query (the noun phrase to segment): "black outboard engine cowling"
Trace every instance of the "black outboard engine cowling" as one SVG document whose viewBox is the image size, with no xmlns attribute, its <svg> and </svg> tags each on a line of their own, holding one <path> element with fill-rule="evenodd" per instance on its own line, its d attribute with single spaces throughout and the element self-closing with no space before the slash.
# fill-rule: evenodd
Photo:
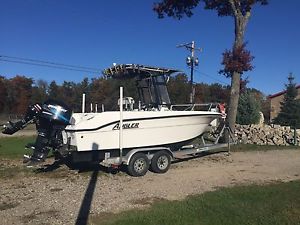
<svg viewBox="0 0 300 225">
<path fill-rule="evenodd" d="M 31 121 L 35 122 L 38 134 L 34 145 L 30 146 L 34 153 L 30 156 L 24 156 L 26 160 L 30 164 L 34 164 L 45 160 L 51 148 L 54 152 L 63 145 L 62 133 L 66 126 L 70 124 L 70 120 L 72 115 L 72 110 L 65 104 L 59 101 L 53 100 L 48 100 L 42 104 L 35 104 L 29 106 L 25 115 L 23 119 L 19 121 L 15 122 L 9 121 L 8 125 L 4 126 L 4 130 L 2 133 L 11 135 L 27 126 Z"/>
<path fill-rule="evenodd" d="M 48 100 L 42 104 L 42 112 L 40 116 L 42 118 L 44 118 L 50 122 L 62 125 L 68 125 L 72 115 L 72 112 L 70 108 L 65 104 L 61 102 L 54 100 Z"/>
<path fill-rule="evenodd" d="M 32 156 L 30 158 L 32 164 L 37 162 L 44 161 L 47 156 L 51 147 L 53 151 L 54 151 L 60 147 L 63 143 L 62 136 L 62 132 L 69 123 L 72 115 L 72 111 L 67 105 L 62 102 L 55 100 L 48 100 L 42 104 L 42 110 L 40 114 L 36 123 L 37 130 L 38 132 L 38 136 L 35 143 Z"/>
</svg>

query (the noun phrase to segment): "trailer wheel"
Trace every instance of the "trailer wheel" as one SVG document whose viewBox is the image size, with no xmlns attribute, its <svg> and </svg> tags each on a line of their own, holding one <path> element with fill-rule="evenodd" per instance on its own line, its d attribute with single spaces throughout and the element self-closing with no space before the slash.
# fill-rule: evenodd
<svg viewBox="0 0 300 225">
<path fill-rule="evenodd" d="M 141 153 L 135 153 L 130 160 L 129 164 L 128 165 L 128 174 L 135 177 L 142 176 L 144 176 L 147 172 L 149 168 L 149 160 L 147 156 L 145 154 Z"/>
<path fill-rule="evenodd" d="M 171 164 L 171 158 L 170 154 L 164 151 L 160 151 L 156 153 L 155 153 L 151 161 L 151 165 L 150 166 L 152 171 L 156 173 L 166 173 L 168 170 Z"/>
</svg>

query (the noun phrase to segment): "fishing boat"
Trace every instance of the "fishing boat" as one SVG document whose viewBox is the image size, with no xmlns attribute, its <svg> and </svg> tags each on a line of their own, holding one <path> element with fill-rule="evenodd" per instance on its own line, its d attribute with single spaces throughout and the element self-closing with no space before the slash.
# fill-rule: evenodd
<svg viewBox="0 0 300 225">
<path fill-rule="evenodd" d="M 125 151 L 135 148 L 156 147 L 161 146 L 168 147 L 175 151 L 192 140 L 199 136 L 205 131 L 212 121 L 222 116 L 219 112 L 208 111 L 180 110 L 173 110 L 167 89 L 168 76 L 180 71 L 177 70 L 132 64 L 123 64 L 114 66 L 105 70 L 104 73 L 107 77 L 114 79 L 135 79 L 138 93 L 139 94 L 138 107 L 134 108 L 134 100 L 130 97 L 124 98 L 123 102 L 126 107 L 122 114 L 123 120 L 123 140 L 122 147 Z M 74 146 L 77 151 L 118 150 L 120 145 L 119 141 L 120 119 L 120 111 L 108 111 L 99 113 L 74 113 L 72 117 L 72 124 L 66 127 L 66 136 L 65 140 L 69 140 L 69 145 Z"/>
</svg>

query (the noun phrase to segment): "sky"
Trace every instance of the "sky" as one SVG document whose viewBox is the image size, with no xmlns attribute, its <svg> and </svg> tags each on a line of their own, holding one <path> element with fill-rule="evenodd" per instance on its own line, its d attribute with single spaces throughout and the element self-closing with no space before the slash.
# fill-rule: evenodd
<svg viewBox="0 0 300 225">
<path fill-rule="evenodd" d="M 179 20 L 171 18 L 159 19 L 153 9 L 153 3 L 160 0 L 85 0 L 0 0 L 0 56 L 10 56 L 66 64 L 96 68 L 100 71 L 114 64 L 133 63 L 162 67 L 168 67 L 178 69 L 189 74 L 189 69 L 185 61 L 189 53 L 185 48 L 176 48 L 178 44 L 196 41 L 196 47 L 203 48 L 202 52 L 197 52 L 196 55 L 199 59 L 199 65 L 196 69 L 194 77 L 195 82 L 230 84 L 230 80 L 217 73 L 222 68 L 221 63 L 223 50 L 231 48 L 234 38 L 234 20 L 230 17 L 218 17 L 215 10 L 203 10 L 203 5 L 195 9 L 192 17 Z M 253 59 L 254 70 L 243 74 L 250 82 L 248 86 L 259 90 L 268 95 L 283 91 L 289 73 L 293 73 L 296 83 L 300 84 L 300 13 L 300 0 L 269 0 L 269 6 L 254 6 L 244 39 L 248 42 L 247 47 L 255 58 Z M 2 61 L 0 57 L 0 74 L 8 79 L 20 74 L 32 78 L 36 81 L 42 79 L 50 82 L 54 80 L 58 83 L 65 81 L 80 82 L 84 77 L 93 78 L 101 76 L 101 73 L 95 74 L 84 72 L 64 70 Z"/>
</svg>

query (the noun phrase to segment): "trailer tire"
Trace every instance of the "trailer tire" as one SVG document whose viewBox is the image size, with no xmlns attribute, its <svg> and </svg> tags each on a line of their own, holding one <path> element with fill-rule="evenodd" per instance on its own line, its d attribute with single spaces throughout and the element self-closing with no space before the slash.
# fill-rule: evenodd
<svg viewBox="0 0 300 225">
<path fill-rule="evenodd" d="M 168 171 L 171 164 L 171 157 L 169 153 L 165 151 L 160 151 L 156 153 L 155 153 L 153 157 L 152 158 L 150 168 L 152 172 L 159 173 L 165 173 Z"/>
<path fill-rule="evenodd" d="M 147 156 L 143 153 L 137 153 L 135 154 L 134 154 L 130 160 L 130 161 L 127 168 L 128 174 L 135 177 L 144 176 L 147 172 L 149 168 L 149 160 Z"/>
</svg>

